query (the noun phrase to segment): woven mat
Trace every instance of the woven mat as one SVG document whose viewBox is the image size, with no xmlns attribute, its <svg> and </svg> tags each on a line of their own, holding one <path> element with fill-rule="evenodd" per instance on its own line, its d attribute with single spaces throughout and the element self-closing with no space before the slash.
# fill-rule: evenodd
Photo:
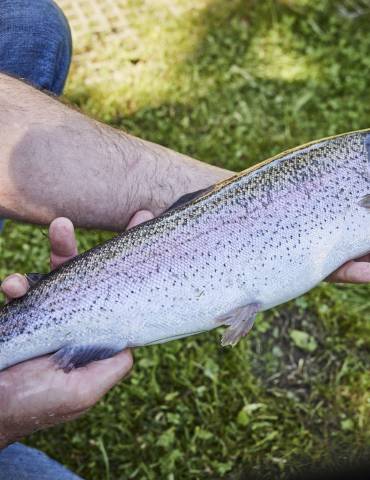
<svg viewBox="0 0 370 480">
<path fill-rule="evenodd" d="M 127 7 L 127 0 L 56 0 L 56 3 L 61 7 L 69 21 L 72 31 L 74 43 L 74 52 L 78 54 L 82 52 L 90 44 L 92 37 L 99 45 L 98 46 L 114 42 L 121 41 L 128 33 L 129 27 L 126 20 L 125 10 Z"/>
<path fill-rule="evenodd" d="M 190 17 L 196 20 L 214 0 L 55 0 L 63 10 L 70 23 L 73 39 L 73 57 L 67 90 L 78 95 L 84 87 L 88 87 L 90 98 L 95 98 L 94 107 L 104 105 L 105 111 L 124 108 L 126 113 L 151 104 L 155 105 L 168 100 L 170 95 L 177 95 L 179 81 L 185 89 L 189 79 L 180 80 L 177 66 L 181 64 L 184 59 L 197 43 L 198 39 L 197 28 L 191 29 Z M 176 25 L 182 26 L 183 19 L 188 22 L 189 33 L 183 35 L 172 28 Z M 178 42 L 183 45 L 177 49 Z"/>
</svg>

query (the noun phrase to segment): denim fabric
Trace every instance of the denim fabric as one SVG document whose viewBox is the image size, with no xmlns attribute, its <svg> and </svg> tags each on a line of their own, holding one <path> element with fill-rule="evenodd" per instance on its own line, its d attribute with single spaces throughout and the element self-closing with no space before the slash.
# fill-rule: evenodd
<svg viewBox="0 0 370 480">
<path fill-rule="evenodd" d="M 0 480 L 81 480 L 81 478 L 71 472 L 67 469 L 38 450 L 28 447 L 18 443 L 14 443 L 0 452 Z"/>
<path fill-rule="evenodd" d="M 0 0 L 0 71 L 22 79 L 39 88 L 47 90 L 57 95 L 61 94 L 66 80 L 70 64 L 72 51 L 72 44 L 71 35 L 68 23 L 62 11 L 52 0 Z"/>
<path fill-rule="evenodd" d="M 0 71 L 21 79 L 38 88 L 46 90 L 58 96 L 62 93 L 69 69 L 72 52 L 72 42 L 70 29 L 67 21 L 61 9 L 51 0 L 0 0 Z M 0 233 L 5 222 L 0 218 Z"/>
</svg>

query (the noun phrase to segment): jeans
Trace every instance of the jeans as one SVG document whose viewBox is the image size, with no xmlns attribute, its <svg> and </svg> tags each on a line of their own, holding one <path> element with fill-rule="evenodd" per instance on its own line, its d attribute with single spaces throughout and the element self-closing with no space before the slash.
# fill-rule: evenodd
<svg viewBox="0 0 370 480">
<path fill-rule="evenodd" d="M 71 35 L 68 23 L 62 11 L 52 0 L 0 0 L 0 71 L 21 79 L 34 86 L 57 95 L 62 93 L 69 69 L 72 52 L 72 44 Z M 0 219 L 0 233 L 3 226 L 4 220 Z"/>
<path fill-rule="evenodd" d="M 0 71 L 21 79 L 34 86 L 57 95 L 61 95 L 68 73 L 72 52 L 72 44 L 71 35 L 68 23 L 62 11 L 52 0 L 0 0 Z M 38 450 L 16 443 L 0 451 L 0 480 L 81 480 L 80 478 Z M 0 231 L 4 222 L 0 218 Z"/>
<path fill-rule="evenodd" d="M 0 480 L 81 480 L 81 478 L 71 472 L 60 464 L 53 460 L 43 453 L 35 449 L 23 445 L 19 443 L 15 443 L 3 450 L 0 454 Z"/>
</svg>

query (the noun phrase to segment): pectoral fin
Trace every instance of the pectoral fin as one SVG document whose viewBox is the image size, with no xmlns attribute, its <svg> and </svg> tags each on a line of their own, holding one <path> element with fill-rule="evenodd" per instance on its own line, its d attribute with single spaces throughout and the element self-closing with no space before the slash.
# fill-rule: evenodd
<svg viewBox="0 0 370 480">
<path fill-rule="evenodd" d="M 30 286 L 32 287 L 37 283 L 47 276 L 47 274 L 43 273 L 26 273 L 25 276 Z"/>
<path fill-rule="evenodd" d="M 91 345 L 86 345 L 76 346 L 70 345 L 62 348 L 53 355 L 52 358 L 58 367 L 58 368 L 63 369 L 65 373 L 69 373 L 72 369 L 82 367 L 93 361 L 102 360 L 113 356 L 121 350 L 107 346 Z"/>
<path fill-rule="evenodd" d="M 260 309 L 260 304 L 256 303 L 252 303 L 245 306 L 237 307 L 227 314 L 218 318 L 218 322 L 223 325 L 227 325 L 228 327 L 224 333 L 221 342 L 222 346 L 230 345 L 234 346 L 239 340 L 241 338 L 247 335 L 253 326 L 256 315 Z"/>
</svg>

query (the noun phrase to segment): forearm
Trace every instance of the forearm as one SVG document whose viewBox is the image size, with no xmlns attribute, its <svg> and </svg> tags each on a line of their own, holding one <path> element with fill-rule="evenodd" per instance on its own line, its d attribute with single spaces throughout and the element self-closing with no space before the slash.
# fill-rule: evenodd
<svg viewBox="0 0 370 480">
<path fill-rule="evenodd" d="M 95 121 L 67 107 L 56 100 L 14 79 L 0 74 L 0 216 L 28 221 L 34 223 L 46 224 L 58 216 L 68 216 L 77 226 L 121 230 L 135 211 L 146 208 L 157 215 L 167 208 L 183 194 L 206 187 L 230 175 L 228 171 L 208 165 L 160 146 L 136 138 Z"/>
</svg>

